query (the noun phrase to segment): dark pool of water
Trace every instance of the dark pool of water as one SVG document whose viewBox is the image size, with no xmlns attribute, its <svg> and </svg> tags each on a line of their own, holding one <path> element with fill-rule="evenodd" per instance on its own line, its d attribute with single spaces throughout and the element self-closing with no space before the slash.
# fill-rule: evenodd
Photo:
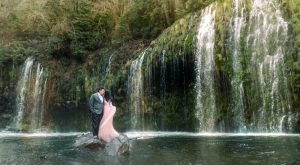
<svg viewBox="0 0 300 165">
<path fill-rule="evenodd" d="M 273 164 L 300 164 L 300 136 L 174 136 L 137 138 L 131 139 L 131 151 L 129 155 L 116 157 L 108 156 L 103 153 L 86 149 L 78 148 L 74 147 L 75 136 L 52 136 L 48 137 L 40 136 L 1 136 L 0 132 L 0 164 L 62 164 L 79 164 L 135 164 L 139 165 L 168 164 L 222 164 L 226 165 L 237 164 Z"/>
</svg>

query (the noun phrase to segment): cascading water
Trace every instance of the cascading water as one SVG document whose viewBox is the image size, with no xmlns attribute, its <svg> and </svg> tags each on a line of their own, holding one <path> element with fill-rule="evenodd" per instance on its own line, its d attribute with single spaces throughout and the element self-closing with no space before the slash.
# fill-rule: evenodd
<svg viewBox="0 0 300 165">
<path fill-rule="evenodd" d="M 28 125 L 25 129 L 35 130 L 41 127 L 43 120 L 44 107 L 46 87 L 46 81 L 44 81 L 45 76 L 44 74 L 44 70 L 38 62 L 36 69 L 36 73 L 34 77 L 32 74 L 32 69 L 34 66 L 34 59 L 30 56 L 25 62 L 22 72 L 21 78 L 18 83 L 18 88 L 17 92 L 18 92 L 16 103 L 17 103 L 17 114 L 15 118 L 15 128 L 20 130 L 24 129 L 24 125 Z"/>
<path fill-rule="evenodd" d="M 47 88 L 47 76 L 46 79 L 45 78 L 42 94 L 42 100 L 41 107 L 40 118 L 40 122 L 38 124 L 38 128 L 41 128 L 42 126 L 42 124 L 44 120 L 45 105 L 46 92 Z"/>
<path fill-rule="evenodd" d="M 160 105 L 161 109 L 159 110 L 163 111 L 165 110 L 166 102 L 165 104 L 166 94 L 166 64 L 165 62 L 166 50 L 163 50 L 161 54 L 159 56 L 160 71 L 159 72 L 160 78 L 159 80 L 160 84 L 159 89 L 160 89 L 159 96 L 160 94 L 159 102 L 160 100 Z M 161 121 L 160 124 L 161 129 L 165 129 L 165 125 L 164 121 Z M 162 118 L 165 118 L 164 114 L 162 114 Z"/>
<path fill-rule="evenodd" d="M 245 5 L 245 0 L 233 0 L 232 4 L 233 8 L 233 16 L 231 22 L 232 22 L 231 31 L 231 39 L 230 37 L 231 46 L 232 54 L 231 52 L 232 58 L 232 82 L 231 80 L 232 90 L 231 105 L 230 107 L 233 112 L 235 128 L 236 128 L 238 132 L 244 131 L 246 130 L 244 109 L 245 111 L 244 102 L 244 89 L 243 84 L 240 78 L 241 76 L 242 78 L 242 68 L 241 63 L 242 59 L 243 59 L 241 50 L 242 40 L 241 40 L 243 32 L 244 31 L 246 26 Z"/>
<path fill-rule="evenodd" d="M 216 31 L 216 27 L 220 28 L 219 24 L 215 25 L 215 15 L 221 11 L 219 7 L 223 5 L 213 4 L 202 10 L 200 22 L 197 31 L 197 38 L 195 60 L 196 81 L 195 85 L 196 101 L 195 112 L 200 125 L 197 127 L 200 132 L 209 131 L 232 130 L 235 132 L 244 132 L 248 131 L 259 132 L 277 132 L 291 130 L 293 126 L 292 122 L 295 117 L 292 115 L 288 95 L 288 83 L 285 71 L 284 60 L 286 52 L 285 44 L 288 38 L 288 27 L 281 15 L 279 2 L 276 0 L 232 0 L 232 16 L 230 26 L 224 28 L 231 28 L 225 31 L 224 36 L 225 44 L 225 51 L 218 49 L 214 50 L 216 40 L 222 31 Z M 172 55 L 172 51 L 166 49 L 155 58 L 159 67 L 152 67 L 151 62 L 147 62 L 148 74 L 153 75 L 159 75 L 154 81 L 148 80 L 147 81 L 151 95 L 151 83 L 155 82 L 159 82 L 153 90 L 157 90 L 159 102 L 154 103 L 157 107 L 168 107 L 164 98 L 173 82 L 176 82 L 175 77 L 169 77 L 174 73 L 178 74 L 176 70 L 177 62 Z M 221 53 L 223 58 L 226 63 L 224 68 L 216 66 L 214 57 L 217 53 Z M 217 82 L 224 78 L 232 83 L 229 88 L 221 88 Z M 166 111 L 159 109 L 159 117 L 164 118 Z M 227 92 L 230 94 L 228 100 L 220 99 Z M 137 65 L 137 60 L 131 64 L 131 73 Z M 164 129 L 164 122 L 160 122 L 158 128 Z M 168 51 L 167 61 L 165 58 L 166 51 Z M 137 121 L 139 117 L 134 116 L 134 121 Z M 136 76 L 139 70 L 135 68 Z M 137 113 L 135 109 L 131 113 Z M 216 48 L 220 48 L 219 43 Z M 220 103 L 223 105 L 215 105 Z M 224 109 L 217 109 L 220 107 Z"/>
<path fill-rule="evenodd" d="M 220 101 L 218 84 L 215 84 L 218 80 L 215 61 L 215 35 L 217 35 L 215 21 L 216 10 L 218 6 L 214 3 L 202 10 L 200 22 L 197 31 L 197 37 L 195 61 L 196 81 L 195 85 L 196 99 L 196 116 L 199 121 L 199 126 L 197 127 L 200 132 L 209 131 L 207 132 L 216 131 L 220 128 L 230 128 L 236 132 L 244 132 L 248 131 L 261 132 L 278 132 L 292 129 L 292 115 L 288 97 L 288 88 L 287 77 L 284 70 L 285 43 L 286 43 L 288 36 L 287 22 L 284 21 L 281 15 L 279 3 L 275 0 L 261 1 L 263 0 L 253 0 L 254 3 L 248 3 L 252 0 L 232 0 L 232 18 L 228 37 L 229 46 L 226 51 L 230 53 L 232 75 L 229 77 L 231 81 L 231 95 L 228 106 L 229 112 L 223 119 L 227 121 L 218 121 L 223 112 L 217 108 L 216 103 Z M 148 107 L 143 99 L 144 95 L 142 68 L 145 52 L 144 52 L 131 64 L 128 87 L 128 91 L 130 98 L 131 129 L 140 129 L 145 127 L 144 115 L 145 107 Z M 152 75 L 159 75 L 155 81 L 159 82 L 158 87 L 154 90 L 158 90 L 160 108 L 166 107 L 164 98 L 167 91 L 165 87 L 172 86 L 172 82 L 176 82 L 175 77 L 171 77 L 170 82 L 168 76 L 177 73 L 178 60 L 170 59 L 168 54 L 168 61 L 172 61 L 170 65 L 165 63 L 166 50 L 162 50 L 162 52 L 156 60 L 159 60 L 157 70 L 152 70 L 151 61 L 147 62 L 148 78 Z M 151 87 L 152 80 L 148 79 L 147 82 L 151 94 Z M 165 111 L 160 109 L 160 117 L 164 118 Z M 160 122 L 159 128 L 164 129 L 164 122 Z M 253 100 L 258 100 L 254 104 Z"/>
<path fill-rule="evenodd" d="M 215 124 L 215 117 L 216 109 L 214 79 L 214 65 L 215 67 L 214 58 L 214 53 L 215 31 L 215 3 L 205 8 L 202 12 L 202 18 L 199 25 L 198 29 L 197 38 L 196 63 L 196 90 L 197 94 L 196 99 L 196 116 L 199 120 L 200 125 L 199 127 L 199 131 L 213 131 Z"/>
<path fill-rule="evenodd" d="M 285 118 L 290 118 L 290 112 L 288 94 L 287 77 L 285 73 L 284 59 L 285 55 L 285 44 L 288 38 L 288 24 L 282 17 L 278 0 L 254 0 L 250 14 L 249 27 L 249 32 L 247 38 L 247 48 L 251 53 L 252 51 L 250 65 L 253 78 L 256 83 L 254 84 L 259 90 L 256 92 L 260 92 L 259 96 L 261 97 L 262 103 L 259 108 L 257 113 L 254 115 L 252 123 L 254 130 L 266 132 L 266 131 L 277 132 L 282 131 L 282 126 L 285 121 L 290 121 L 289 119 L 285 120 Z"/>
<path fill-rule="evenodd" d="M 165 60 L 166 50 L 163 50 L 161 55 L 159 56 L 160 66 L 160 87 L 162 91 L 161 92 L 162 97 L 164 97 L 163 95 L 165 94 L 166 82 L 166 67 Z"/>
<path fill-rule="evenodd" d="M 131 124 L 131 128 L 134 129 L 143 129 L 144 127 L 144 110 L 143 112 L 144 106 L 143 94 L 144 92 L 143 83 L 142 66 L 147 49 L 146 50 L 142 52 L 140 56 L 132 62 L 128 79 L 128 95 L 130 100 L 129 101 L 129 107 Z"/>
<path fill-rule="evenodd" d="M 34 100 L 33 107 L 31 114 L 31 129 L 36 129 L 40 127 L 41 126 L 43 117 L 42 118 L 44 106 L 43 104 L 45 95 L 41 92 L 43 92 L 44 83 L 43 85 L 43 69 L 39 63 L 37 66 L 35 81 L 35 84 L 33 100 Z"/>
<path fill-rule="evenodd" d="M 22 73 L 20 81 L 18 83 L 18 94 L 16 100 L 17 106 L 17 114 L 14 120 L 15 120 L 15 126 L 18 130 L 19 129 L 21 128 L 21 124 L 23 120 L 23 112 L 26 105 L 26 93 L 28 89 L 27 87 L 30 82 L 29 82 L 32 68 L 34 60 L 32 57 L 30 57 L 26 59 L 23 69 L 22 68 Z"/>
<path fill-rule="evenodd" d="M 104 78 L 105 76 L 104 80 L 109 74 L 111 69 L 111 62 L 113 55 L 112 53 L 109 58 L 108 65 L 105 71 L 105 75 Z"/>
</svg>

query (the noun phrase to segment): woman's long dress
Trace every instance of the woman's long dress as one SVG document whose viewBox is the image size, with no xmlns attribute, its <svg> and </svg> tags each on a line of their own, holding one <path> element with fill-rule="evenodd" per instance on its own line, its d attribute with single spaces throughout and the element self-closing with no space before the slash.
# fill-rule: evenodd
<svg viewBox="0 0 300 165">
<path fill-rule="evenodd" d="M 111 104 L 113 103 L 109 102 L 106 102 L 105 100 L 104 110 L 102 119 L 100 123 L 98 137 L 106 142 L 110 142 L 113 139 L 119 136 L 119 133 L 114 129 L 113 124 L 113 118 L 116 111 L 116 107 Z"/>
</svg>

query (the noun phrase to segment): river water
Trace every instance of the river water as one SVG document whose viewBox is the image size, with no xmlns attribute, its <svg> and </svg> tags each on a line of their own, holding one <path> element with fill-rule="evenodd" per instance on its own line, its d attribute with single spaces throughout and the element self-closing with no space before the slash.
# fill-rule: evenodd
<svg viewBox="0 0 300 165">
<path fill-rule="evenodd" d="M 75 137 L 82 133 L 22 133 L 0 132 L 0 164 L 79 164 L 139 164 L 148 165 L 157 164 L 246 164 L 300 164 L 300 134 L 234 134 L 212 133 L 195 133 L 173 132 L 126 132 L 127 136 L 131 139 L 130 154 L 128 155 L 115 157 L 106 155 L 98 151 L 93 151 L 81 148 L 74 147 Z"/>
</svg>

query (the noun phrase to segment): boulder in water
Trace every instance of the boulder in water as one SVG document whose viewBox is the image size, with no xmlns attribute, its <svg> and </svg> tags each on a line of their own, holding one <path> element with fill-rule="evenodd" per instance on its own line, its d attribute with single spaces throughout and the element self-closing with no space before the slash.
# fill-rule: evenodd
<svg viewBox="0 0 300 165">
<path fill-rule="evenodd" d="M 114 139 L 107 143 L 104 142 L 99 140 L 98 138 L 93 137 L 91 133 L 86 133 L 88 134 L 83 134 L 78 136 L 75 142 L 75 146 L 78 147 L 82 147 L 94 150 L 98 150 L 103 151 L 107 154 L 112 156 L 128 154 L 129 152 L 129 145 L 130 145 L 128 137 L 126 135 L 120 134 L 120 136 Z"/>
<path fill-rule="evenodd" d="M 104 147 L 105 153 L 107 153 L 109 155 L 113 156 L 117 155 L 121 155 L 128 154 L 129 152 L 129 145 L 130 145 L 128 137 L 126 135 L 120 134 L 120 136 L 116 138 L 115 138 L 111 141 L 110 142 L 105 144 L 105 149 Z"/>
<path fill-rule="evenodd" d="M 83 134 L 78 136 L 75 142 L 75 146 L 78 147 L 83 147 L 91 149 L 103 149 L 105 146 L 106 145 L 97 138 L 93 137 L 94 136 L 90 133 L 86 133 L 88 134 Z"/>
</svg>

